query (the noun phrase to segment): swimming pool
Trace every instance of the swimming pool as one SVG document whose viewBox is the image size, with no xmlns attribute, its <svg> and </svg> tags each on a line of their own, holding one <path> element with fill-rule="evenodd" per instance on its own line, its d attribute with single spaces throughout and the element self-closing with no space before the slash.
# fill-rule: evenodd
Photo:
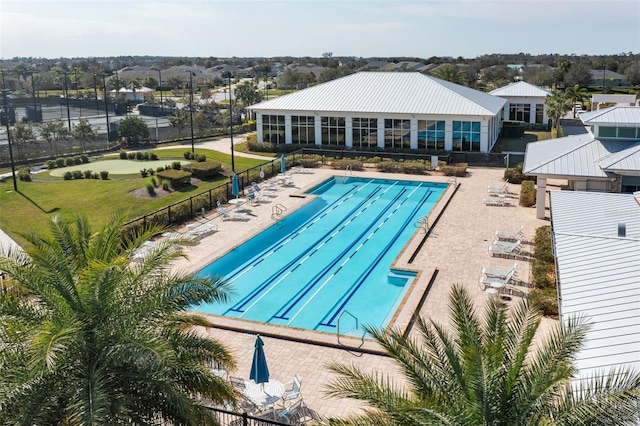
<svg viewBox="0 0 640 426">
<path fill-rule="evenodd" d="M 229 303 L 197 306 L 194 310 L 206 313 L 276 325 L 332 333 L 336 333 L 339 317 L 346 315 L 340 328 L 352 326 L 356 318 L 359 323 L 383 327 L 389 323 L 416 275 L 413 271 L 392 269 L 392 264 L 416 230 L 414 224 L 417 219 L 428 215 L 448 186 L 443 183 L 404 181 L 350 177 L 333 177 L 307 192 L 315 198 L 307 204 L 202 269 L 199 273 L 205 275 L 219 275 L 232 284 L 235 298 Z"/>
</svg>

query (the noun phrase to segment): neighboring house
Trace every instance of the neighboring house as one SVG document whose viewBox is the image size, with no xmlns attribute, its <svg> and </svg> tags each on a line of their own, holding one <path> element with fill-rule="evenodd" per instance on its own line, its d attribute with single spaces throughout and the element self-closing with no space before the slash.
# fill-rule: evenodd
<svg viewBox="0 0 640 426">
<path fill-rule="evenodd" d="M 590 324 L 585 343 L 576 356 L 576 364 L 579 379 L 605 374 L 613 369 L 631 367 L 640 372 L 640 273 L 640 204 L 632 194 L 617 194 L 562 191 L 550 191 L 552 237 L 555 259 L 560 321 L 565 321 L 577 315 L 586 316 Z"/>
<path fill-rule="evenodd" d="M 489 92 L 490 95 L 498 96 L 507 99 L 508 103 L 505 107 L 503 119 L 510 120 L 523 121 L 530 124 L 548 124 L 549 120 L 546 113 L 545 99 L 551 92 L 542 88 L 523 81 L 519 81 Z"/>
<path fill-rule="evenodd" d="M 591 86 L 597 86 L 602 87 L 604 78 L 604 87 L 623 86 L 625 85 L 625 76 L 621 74 L 611 71 L 605 70 L 599 69 L 601 70 L 591 70 L 591 75 L 592 79 Z"/>
<path fill-rule="evenodd" d="M 619 106 L 636 106 L 636 95 L 612 94 L 593 94 L 591 97 L 592 110 L 600 109 L 601 105 L 605 106 L 608 105 L 615 104 Z"/>
<path fill-rule="evenodd" d="M 256 115 L 258 141 L 276 144 L 310 144 L 359 148 L 402 148 L 489 152 L 497 140 L 501 126 L 502 109 L 507 100 L 416 72 L 359 72 L 274 99 L 256 104 L 248 108 Z"/>
<path fill-rule="evenodd" d="M 128 101 L 133 102 L 144 102 L 144 93 L 153 92 L 155 90 L 145 87 L 143 87 L 135 90 L 127 88 L 120 88 L 118 92 L 120 95 L 124 95 Z M 111 93 L 115 93 L 115 90 L 111 90 Z"/>
<path fill-rule="evenodd" d="M 527 144 L 523 173 L 537 177 L 537 217 L 543 219 L 545 215 L 546 199 L 546 179 L 567 179 L 570 189 L 577 191 L 619 192 L 630 193 L 640 190 L 640 107 L 612 107 L 580 114 L 580 118 L 584 124 L 590 126 L 590 133 L 531 143 Z"/>
<path fill-rule="evenodd" d="M 387 61 L 368 61 L 367 63 L 359 68 L 358 71 L 375 71 L 380 70 L 389 64 L 391 63 Z"/>
</svg>

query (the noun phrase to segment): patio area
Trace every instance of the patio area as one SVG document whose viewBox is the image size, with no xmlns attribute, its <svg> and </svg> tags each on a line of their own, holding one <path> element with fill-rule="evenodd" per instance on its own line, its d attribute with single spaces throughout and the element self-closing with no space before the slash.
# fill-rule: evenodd
<svg viewBox="0 0 640 426">
<path fill-rule="evenodd" d="M 513 263 L 512 259 L 491 257 L 487 251 L 496 230 L 514 231 L 524 224 L 523 253 L 531 252 L 532 248 L 529 244 L 537 227 L 547 225 L 548 221 L 536 219 L 535 208 L 525 208 L 518 205 L 519 185 L 509 185 L 511 205 L 502 207 L 488 206 L 483 203 L 483 198 L 487 197 L 487 186 L 501 185 L 503 169 L 470 168 L 466 177 L 458 178 L 459 188 L 413 261 L 414 266 L 427 269 L 437 269 L 437 274 L 420 309 L 421 316 L 445 323 L 448 316 L 448 294 L 452 284 L 462 283 L 480 307 L 489 296 L 478 283 L 482 267 L 508 269 Z M 210 317 L 211 321 L 221 326 L 205 330 L 236 352 L 239 369 L 229 374 L 248 380 L 256 332 L 261 334 L 272 378 L 284 383 L 290 381 L 297 373 L 302 381 L 301 393 L 306 404 L 325 417 L 340 417 L 363 410 L 360 401 L 327 398 L 325 385 L 332 379 L 332 374 L 323 366 L 334 361 L 357 365 L 369 371 L 377 370 L 391 376 L 400 386 L 403 379 L 390 358 L 372 353 L 363 353 L 338 347 L 334 338 L 333 347 L 305 342 L 305 331 L 296 331 L 286 339 L 272 337 L 255 323 L 248 323 L 246 330 L 240 331 L 233 325 L 218 317 Z M 333 175 L 343 176 L 344 172 L 325 169 L 314 169 L 312 173 L 291 173 L 292 184 L 278 189 L 277 196 L 255 206 L 243 205 L 237 208 L 246 209 L 249 219 L 245 221 L 222 220 L 215 211 L 207 212 L 200 222 L 215 222 L 218 227 L 217 231 L 202 238 L 198 243 L 186 249 L 188 260 L 181 260 L 173 266 L 182 270 L 197 271 L 218 257 L 274 223 L 272 216 L 273 205 L 285 206 L 287 213 L 296 210 L 309 200 L 301 193 Z M 353 172 L 353 176 L 391 179 L 395 178 L 447 182 L 449 178 L 442 176 L 411 176 L 364 171 Z M 520 261 L 517 269 L 518 285 L 511 287 L 516 290 L 510 299 L 517 300 L 519 291 L 526 292 L 526 285 L 530 280 L 529 261 Z M 556 321 L 544 319 L 542 330 Z M 369 342 L 367 348 L 374 349 L 376 344 Z M 416 227 L 416 233 L 424 235 L 424 231 Z"/>
</svg>

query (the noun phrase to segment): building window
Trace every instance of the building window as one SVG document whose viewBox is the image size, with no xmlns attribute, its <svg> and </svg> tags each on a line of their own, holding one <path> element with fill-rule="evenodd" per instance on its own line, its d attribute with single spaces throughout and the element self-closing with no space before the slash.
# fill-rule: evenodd
<svg viewBox="0 0 640 426">
<path fill-rule="evenodd" d="M 453 121 L 452 142 L 452 149 L 455 151 L 469 151 L 480 152 L 481 127 L 481 123 L 479 122 Z"/>
<path fill-rule="evenodd" d="M 633 193 L 640 190 L 640 177 L 636 176 L 622 176 L 621 183 L 621 193 Z"/>
<path fill-rule="evenodd" d="M 385 119 L 385 148 L 410 148 L 410 120 L 394 119 Z"/>
<path fill-rule="evenodd" d="M 640 127 L 627 127 L 605 126 L 599 126 L 598 131 L 598 137 L 618 138 L 631 139 L 635 139 L 640 138 Z"/>
<path fill-rule="evenodd" d="M 292 144 L 315 144 L 315 122 L 313 116 L 292 116 Z"/>
<path fill-rule="evenodd" d="M 373 118 L 352 118 L 352 143 L 354 147 L 377 147 L 377 119 Z"/>
<path fill-rule="evenodd" d="M 509 120 L 522 121 L 529 123 L 530 121 L 530 104 L 510 104 L 510 109 Z"/>
<path fill-rule="evenodd" d="M 536 104 L 536 119 L 535 123 L 538 124 L 543 124 L 544 120 L 544 104 Z"/>
<path fill-rule="evenodd" d="M 445 144 L 445 121 L 423 120 L 418 120 L 418 134 L 417 136 L 419 149 L 444 150 Z"/>
<path fill-rule="evenodd" d="M 345 133 L 346 135 L 345 121 L 345 117 L 321 117 L 322 144 L 330 145 L 345 146 Z"/>
<path fill-rule="evenodd" d="M 262 127 L 263 133 L 263 141 L 268 142 L 274 144 L 285 144 L 285 119 L 284 115 L 263 115 Z"/>
</svg>

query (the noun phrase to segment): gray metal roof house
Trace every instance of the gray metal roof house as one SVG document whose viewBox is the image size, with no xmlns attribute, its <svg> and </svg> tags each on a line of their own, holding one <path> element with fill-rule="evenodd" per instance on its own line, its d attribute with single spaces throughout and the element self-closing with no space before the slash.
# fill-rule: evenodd
<svg viewBox="0 0 640 426">
<path fill-rule="evenodd" d="M 627 366 L 640 370 L 640 201 L 632 194 L 622 194 L 558 191 L 551 191 L 550 200 L 560 320 L 565 321 L 572 316 L 581 315 L 586 316 L 590 325 L 585 344 L 577 355 L 578 378 L 606 374 L 609 369 Z"/>
<path fill-rule="evenodd" d="M 532 124 L 548 124 L 545 101 L 547 96 L 552 92 L 524 81 L 519 81 L 497 89 L 493 90 L 489 94 L 507 99 L 508 103 L 504 110 L 504 120 L 511 120 L 522 121 Z"/>
<path fill-rule="evenodd" d="M 489 152 L 498 138 L 505 99 L 416 72 L 360 72 L 253 105 L 247 108 L 256 114 L 258 141 L 276 144 L 313 144 L 327 146 L 355 148 L 394 148 Z"/>
<path fill-rule="evenodd" d="M 580 118 L 585 125 L 590 125 L 591 132 L 583 135 L 577 135 L 527 144 L 523 173 L 537 176 L 537 218 L 544 218 L 546 205 L 546 179 L 560 179 L 567 180 L 569 189 L 577 191 L 588 191 L 632 193 L 640 189 L 640 107 L 614 107 L 580 114 Z"/>
</svg>

